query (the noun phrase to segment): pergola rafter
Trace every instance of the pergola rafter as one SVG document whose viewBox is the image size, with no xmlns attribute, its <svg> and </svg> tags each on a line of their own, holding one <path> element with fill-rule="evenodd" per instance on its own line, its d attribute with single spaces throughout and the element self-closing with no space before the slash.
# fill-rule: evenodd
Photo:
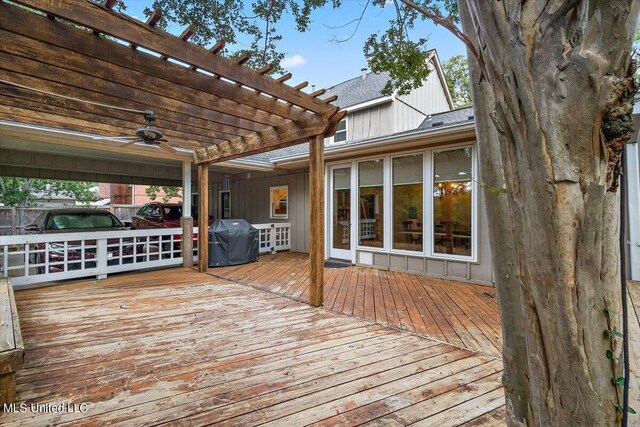
<svg viewBox="0 0 640 427">
<path fill-rule="evenodd" d="M 186 28 L 178 37 L 155 27 L 161 16 L 155 12 L 145 23 L 113 11 L 114 0 L 99 3 L 88 0 L 13 0 L 40 13 L 0 1 L 0 119 L 113 137 L 133 134 L 143 123 L 141 111 L 152 110 L 157 118 L 156 124 L 173 147 L 194 150 L 194 160 L 199 166 L 202 228 L 206 228 L 208 212 L 207 185 L 209 164 L 311 141 L 311 203 L 313 212 L 311 228 L 322 237 L 323 138 L 332 134 L 344 113 L 330 103 L 336 98 L 321 99 L 324 89 L 308 94 L 301 90 L 307 86 L 306 82 L 293 87 L 285 83 L 292 78 L 290 72 L 275 79 L 268 76 L 271 65 L 256 71 L 246 66 L 248 54 L 234 60 L 219 55 L 225 44 L 221 40 L 208 50 L 189 42 L 194 29 Z M 321 237 L 311 241 L 312 266 L 315 295 L 321 295 L 323 245 Z M 200 270 L 207 270 L 207 232 L 200 234 Z M 190 232 L 184 228 L 184 245 L 191 245 Z"/>
</svg>

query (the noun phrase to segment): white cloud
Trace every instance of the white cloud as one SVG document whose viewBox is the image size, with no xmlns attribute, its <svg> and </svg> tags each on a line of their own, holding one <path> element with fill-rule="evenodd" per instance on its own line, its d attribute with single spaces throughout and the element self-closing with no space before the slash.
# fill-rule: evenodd
<svg viewBox="0 0 640 427">
<path fill-rule="evenodd" d="M 285 57 L 281 62 L 281 66 L 285 68 L 292 68 L 303 65 L 306 63 L 306 59 L 301 55 L 297 54 L 294 55 L 289 57 Z"/>
</svg>

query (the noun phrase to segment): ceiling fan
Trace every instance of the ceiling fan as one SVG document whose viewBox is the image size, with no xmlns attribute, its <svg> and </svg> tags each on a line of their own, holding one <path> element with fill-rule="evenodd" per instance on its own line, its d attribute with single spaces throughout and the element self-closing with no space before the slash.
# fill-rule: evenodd
<svg viewBox="0 0 640 427">
<path fill-rule="evenodd" d="M 91 139 L 102 140 L 112 140 L 120 142 L 124 142 L 121 146 L 127 146 L 139 143 L 143 143 L 147 145 L 156 146 L 172 153 L 177 153 L 177 150 L 168 144 L 161 131 L 153 127 L 152 124 L 156 119 L 154 113 L 151 111 L 143 111 L 143 117 L 147 123 L 146 127 L 139 128 L 135 131 L 136 136 L 105 137 L 97 136 Z"/>
</svg>

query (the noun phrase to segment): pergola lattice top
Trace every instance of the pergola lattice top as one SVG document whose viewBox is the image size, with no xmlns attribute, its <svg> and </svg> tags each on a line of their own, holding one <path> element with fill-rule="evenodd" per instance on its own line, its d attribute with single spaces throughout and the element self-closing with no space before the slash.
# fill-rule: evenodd
<svg viewBox="0 0 640 427">
<path fill-rule="evenodd" d="M 222 161 L 305 142 L 316 136 L 330 136 L 346 113 L 329 103 L 336 98 L 320 99 L 323 89 L 310 94 L 302 92 L 307 83 L 292 87 L 286 84 L 290 74 L 275 79 L 266 75 L 271 69 L 254 70 L 244 65 L 247 56 L 235 61 L 218 55 L 224 45 L 221 41 L 208 50 L 189 42 L 192 32 L 189 27 L 179 38 L 157 28 L 158 15 L 153 15 L 145 24 L 111 9 L 115 1 L 107 0 L 103 6 L 88 0 L 17 0 L 13 1 L 43 13 L 36 13 L 0 1 L 0 79 L 32 88 L 69 97 L 64 98 L 47 95 L 0 82 L 0 119 L 10 120 L 108 136 L 131 134 L 143 124 L 140 116 L 130 112 L 106 107 L 97 103 L 139 110 L 153 110 L 158 118 L 157 126 L 165 133 L 170 145 L 194 150 L 197 164 Z M 80 102 L 71 98 L 94 102 Z"/>
</svg>

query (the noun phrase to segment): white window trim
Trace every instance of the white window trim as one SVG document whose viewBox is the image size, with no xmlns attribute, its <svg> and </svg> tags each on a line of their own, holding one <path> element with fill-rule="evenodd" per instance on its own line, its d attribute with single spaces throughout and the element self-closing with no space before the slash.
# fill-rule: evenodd
<svg viewBox="0 0 640 427">
<path fill-rule="evenodd" d="M 390 193 L 390 204 L 392 207 L 393 199 L 393 159 L 421 154 L 423 162 L 422 167 L 423 177 L 422 181 L 423 189 L 423 228 L 422 232 L 423 238 L 422 247 L 422 251 L 415 251 L 404 249 L 393 249 L 393 212 L 392 208 L 390 214 L 391 218 L 389 227 L 390 233 L 390 252 L 396 254 L 420 256 L 422 257 L 426 256 L 425 247 L 427 246 L 425 242 L 426 234 L 426 220 L 425 212 L 427 203 L 426 196 L 427 195 L 426 188 L 425 174 L 426 170 L 426 164 L 425 159 L 428 155 L 424 150 L 414 151 L 404 152 L 400 154 L 395 154 L 390 157 L 389 163 L 390 173 L 389 183 Z"/>
<path fill-rule="evenodd" d="M 346 135 L 346 137 L 344 141 L 335 142 L 335 134 L 329 138 L 328 139 L 328 145 L 342 145 L 347 143 L 348 141 L 348 134 L 349 124 L 348 115 L 341 120 L 341 121 L 345 120 L 345 129 L 344 131 Z"/>
<path fill-rule="evenodd" d="M 478 264 L 478 222 L 479 196 L 477 170 L 477 152 L 476 143 L 465 142 L 442 147 L 404 151 L 399 153 L 380 155 L 373 154 L 353 160 L 350 164 L 352 169 L 352 189 L 352 216 L 355 220 L 353 228 L 352 249 L 355 258 L 357 252 L 370 252 L 419 257 L 431 259 L 467 262 L 467 263 Z M 458 149 L 470 147 L 472 151 L 472 237 L 471 256 L 464 256 L 448 254 L 442 254 L 434 252 L 433 229 L 433 153 Z M 423 154 L 423 251 L 411 251 L 392 248 L 392 229 L 393 225 L 392 210 L 392 158 L 401 157 L 413 154 Z M 359 198 L 359 181 L 358 166 L 360 162 L 383 159 L 384 217 L 383 234 L 384 242 L 381 248 L 359 245 L 359 223 L 360 219 Z M 329 162 L 327 166 L 332 166 L 339 162 Z M 343 161 L 338 164 L 345 165 Z"/>
<path fill-rule="evenodd" d="M 476 156 L 476 145 L 462 144 L 461 145 L 451 146 L 445 148 L 429 150 L 430 163 L 429 168 L 429 200 L 428 204 L 429 208 L 429 222 L 430 226 L 428 236 L 430 240 L 428 257 L 438 259 L 476 263 L 477 262 L 478 214 L 478 198 Z M 471 161 L 472 177 L 471 181 L 472 197 L 472 201 L 471 236 L 472 240 L 471 245 L 471 256 L 466 256 L 436 253 L 434 248 L 433 229 L 433 212 L 434 208 L 433 197 L 433 170 L 434 162 L 433 157 L 435 153 L 460 149 L 468 147 L 471 147 Z"/>
<path fill-rule="evenodd" d="M 270 219 L 288 219 L 289 207 L 289 200 L 290 200 L 289 196 L 288 185 L 282 185 L 278 186 L 270 186 L 269 208 L 270 214 Z M 287 214 L 275 214 L 274 211 L 273 194 L 274 190 L 280 190 L 285 188 L 287 193 L 287 199 L 286 206 Z"/>
<path fill-rule="evenodd" d="M 352 209 L 352 217 L 356 219 L 354 228 L 356 232 L 355 234 L 356 238 L 354 242 L 356 250 L 372 250 L 374 251 L 388 253 L 388 228 L 387 219 L 390 213 L 390 205 L 388 196 L 387 185 L 389 170 L 388 171 L 389 156 L 382 155 L 356 159 L 353 163 L 353 167 L 355 170 L 355 191 L 351 191 L 355 194 L 355 217 Z M 360 245 L 360 205 L 359 164 L 363 162 L 371 161 L 374 160 L 383 160 L 383 243 L 383 247 L 373 247 Z"/>
</svg>

